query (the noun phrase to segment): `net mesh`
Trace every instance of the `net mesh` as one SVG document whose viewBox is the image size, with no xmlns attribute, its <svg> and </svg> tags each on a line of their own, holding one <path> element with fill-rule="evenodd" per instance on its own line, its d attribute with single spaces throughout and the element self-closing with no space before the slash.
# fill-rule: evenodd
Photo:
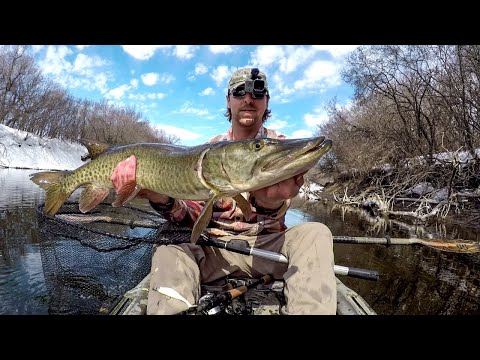
<svg viewBox="0 0 480 360">
<path fill-rule="evenodd" d="M 142 280 L 150 270 L 154 244 L 176 244 L 190 241 L 191 229 L 174 225 L 164 220 L 159 214 L 134 207 L 126 206 L 115 208 L 106 203 L 102 203 L 86 215 L 79 211 L 78 202 L 66 202 L 53 217 L 45 215 L 43 211 L 44 205 L 37 206 L 40 251 L 47 289 L 49 294 L 49 314 L 107 314 L 123 296 L 123 294 Z"/>
</svg>

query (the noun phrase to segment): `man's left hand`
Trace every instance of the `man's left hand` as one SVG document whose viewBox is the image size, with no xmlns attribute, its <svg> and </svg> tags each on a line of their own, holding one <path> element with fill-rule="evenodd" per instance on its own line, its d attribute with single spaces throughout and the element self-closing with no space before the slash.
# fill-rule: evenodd
<svg viewBox="0 0 480 360">
<path fill-rule="evenodd" d="M 285 200 L 295 197 L 298 193 L 301 187 L 304 183 L 304 179 L 303 177 L 306 171 L 291 178 L 282 181 L 276 184 L 260 189 L 250 192 L 251 196 L 255 197 L 256 203 L 263 208 L 270 209 L 276 209 L 280 207 Z"/>
</svg>

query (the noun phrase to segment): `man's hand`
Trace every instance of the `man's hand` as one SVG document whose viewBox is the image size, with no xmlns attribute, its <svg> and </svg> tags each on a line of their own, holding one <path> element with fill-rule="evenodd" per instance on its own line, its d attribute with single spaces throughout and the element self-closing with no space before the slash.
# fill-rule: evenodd
<svg viewBox="0 0 480 360">
<path fill-rule="evenodd" d="M 122 161 L 115 167 L 111 177 L 112 182 L 116 192 L 118 193 L 118 190 L 128 182 L 136 181 L 136 158 L 133 154 L 130 157 Z M 137 197 L 144 198 L 154 203 L 161 204 L 166 204 L 169 200 L 168 196 L 154 192 L 150 190 L 146 189 L 142 189 L 137 195 Z"/>
<path fill-rule="evenodd" d="M 280 207 L 285 200 L 290 199 L 296 196 L 304 182 L 303 176 L 306 172 L 302 173 L 273 185 L 260 189 L 250 192 L 251 196 L 255 197 L 256 203 L 263 208 L 270 209 L 276 209 Z"/>
</svg>

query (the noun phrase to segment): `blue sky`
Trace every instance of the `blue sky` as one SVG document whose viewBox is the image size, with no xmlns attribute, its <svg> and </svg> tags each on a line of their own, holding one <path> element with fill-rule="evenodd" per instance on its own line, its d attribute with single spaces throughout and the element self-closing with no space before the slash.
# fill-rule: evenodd
<svg viewBox="0 0 480 360">
<path fill-rule="evenodd" d="M 153 125 L 180 138 L 180 144 L 191 146 L 203 143 L 216 135 L 227 131 L 231 123 L 224 116 L 226 87 L 231 73 L 240 67 L 254 66 L 266 73 L 271 96 L 270 107 L 272 115 L 264 125 L 291 137 L 309 137 L 316 131 L 317 125 L 327 120 L 325 105 L 335 96 L 339 105 L 349 105 L 354 90 L 342 81 L 340 74 L 345 58 L 356 46 L 343 45 L 289 46 L 271 45 L 252 46 L 216 45 L 96 45 L 92 46 L 78 45 L 42 46 L 36 45 L 31 48 L 34 56 L 44 75 L 60 84 L 72 95 L 78 98 L 105 101 L 120 106 L 128 106 L 141 113 Z"/>
</svg>

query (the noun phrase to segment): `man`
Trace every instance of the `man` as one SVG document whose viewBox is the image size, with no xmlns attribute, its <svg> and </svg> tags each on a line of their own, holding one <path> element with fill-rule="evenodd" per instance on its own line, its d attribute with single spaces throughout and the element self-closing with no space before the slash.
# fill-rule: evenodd
<svg viewBox="0 0 480 360">
<path fill-rule="evenodd" d="M 217 248 L 186 243 L 178 245 L 161 245 L 156 247 L 152 261 L 150 289 L 146 314 L 175 314 L 184 310 L 200 299 L 200 283 L 208 283 L 222 278 L 228 275 L 257 278 L 268 273 L 279 279 L 283 278 L 285 282 L 284 290 L 286 305 L 280 309 L 282 314 L 336 314 L 336 282 L 334 272 L 333 237 L 329 229 L 321 223 L 306 223 L 297 225 L 289 229 L 285 225 L 285 214 L 292 198 L 296 196 L 304 182 L 302 174 L 245 195 L 252 207 L 253 215 L 247 220 L 232 198 L 221 199 L 215 203 L 208 232 L 226 241 L 233 239 L 246 239 L 251 247 L 282 253 L 290 260 L 288 265 L 257 257 L 244 255 Z M 262 126 L 270 115 L 268 104 L 270 98 L 266 75 L 255 68 L 244 68 L 234 72 L 229 82 L 226 98 L 227 110 L 225 115 L 232 125 L 226 134 L 219 135 L 209 141 L 236 140 L 267 137 L 276 138 L 286 137 Z M 204 202 L 176 199 L 144 189 L 137 195 L 149 200 L 152 207 L 169 221 L 184 226 L 192 226 L 202 210 Z M 112 175 L 112 181 L 116 189 L 135 178 L 136 158 L 132 156 L 117 165 Z"/>
</svg>

